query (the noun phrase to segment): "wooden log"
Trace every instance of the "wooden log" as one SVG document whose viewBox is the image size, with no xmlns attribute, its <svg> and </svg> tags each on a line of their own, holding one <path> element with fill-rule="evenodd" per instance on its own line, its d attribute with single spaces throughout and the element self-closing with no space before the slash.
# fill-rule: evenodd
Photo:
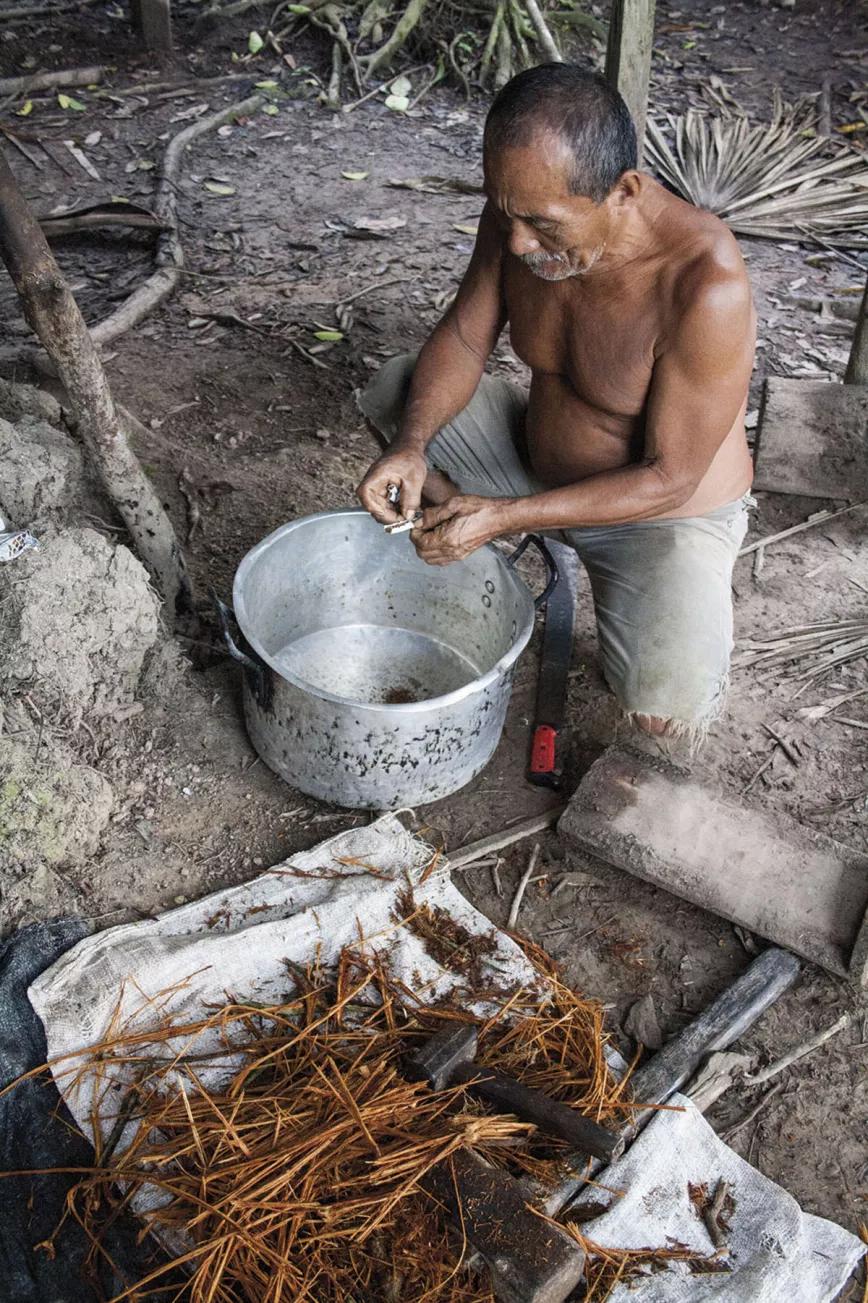
<svg viewBox="0 0 868 1303">
<path fill-rule="evenodd" d="M 58 88 L 84 86 L 100 82 L 106 70 L 102 65 L 83 68 L 62 70 L 55 72 L 42 72 L 21 76 L 0 79 L 0 95 L 16 95 Z"/>
<path fill-rule="evenodd" d="M 610 16 L 605 65 L 605 77 L 624 98 L 635 126 L 637 139 L 638 161 L 641 166 L 642 158 L 653 42 L 655 0 L 613 0 Z"/>
<path fill-rule="evenodd" d="M 868 281 L 866 281 L 866 287 L 861 301 L 854 338 L 844 378 L 844 383 L 850 385 L 868 385 L 868 319 Z"/>
<path fill-rule="evenodd" d="M 578 1243 L 560 1228 L 536 1215 L 528 1207 L 529 1193 L 526 1186 L 507 1173 L 491 1167 L 470 1150 L 460 1150 L 423 1177 L 422 1187 L 442 1205 L 456 1228 L 489 1265 L 494 1296 L 503 1303 L 563 1303 L 579 1283 L 584 1269 L 584 1255 Z"/>
<path fill-rule="evenodd" d="M 526 1086 L 515 1078 L 497 1069 L 488 1068 L 472 1063 L 458 1063 L 450 1074 L 450 1084 L 463 1083 L 473 1095 L 493 1105 L 498 1111 L 512 1114 L 537 1126 L 540 1130 L 568 1141 L 576 1153 L 595 1157 L 608 1162 L 624 1149 L 618 1136 L 568 1106 L 552 1099 L 544 1093 Z"/>
<path fill-rule="evenodd" d="M 54 259 L 37 219 L 31 212 L 4 155 L 0 151 L 0 254 L 19 293 L 27 322 L 39 337 L 64 385 L 78 431 L 99 472 L 108 493 L 128 527 L 137 552 L 150 571 L 165 603 L 169 625 L 193 613 L 192 593 L 183 555 L 168 515 L 125 438 L 100 357 L 78 307 Z"/>
</svg>

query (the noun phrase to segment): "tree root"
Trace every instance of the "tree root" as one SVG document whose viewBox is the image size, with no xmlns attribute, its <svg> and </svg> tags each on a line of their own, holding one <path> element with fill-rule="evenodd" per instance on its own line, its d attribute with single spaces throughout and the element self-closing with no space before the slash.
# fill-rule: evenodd
<svg viewBox="0 0 868 1303">
<path fill-rule="evenodd" d="M 363 60 L 365 76 L 370 77 L 381 67 L 390 65 L 394 57 L 418 23 L 427 4 L 427 0 L 410 0 L 386 42 Z"/>
<path fill-rule="evenodd" d="M 170 141 L 163 159 L 154 205 L 155 214 L 164 227 L 157 244 L 156 271 L 112 313 L 91 329 L 91 336 L 96 346 L 103 346 L 115 340 L 141 321 L 171 294 L 177 285 L 184 262 L 176 215 L 176 181 L 184 151 L 193 140 L 234 118 L 255 112 L 264 102 L 264 95 L 257 94 L 192 124 L 180 132 Z"/>
</svg>

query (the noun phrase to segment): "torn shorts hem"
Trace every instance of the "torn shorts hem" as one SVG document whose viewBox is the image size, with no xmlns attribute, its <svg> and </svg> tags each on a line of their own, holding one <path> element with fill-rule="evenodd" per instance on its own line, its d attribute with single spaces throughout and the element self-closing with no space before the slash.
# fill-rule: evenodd
<svg viewBox="0 0 868 1303">
<path fill-rule="evenodd" d="M 666 709 L 650 708 L 627 708 L 621 703 L 623 719 L 632 727 L 639 729 L 638 716 L 667 720 L 667 727 L 663 734 L 658 735 L 661 740 L 666 739 L 686 742 L 691 754 L 695 754 L 706 741 L 710 730 L 722 717 L 725 713 L 729 683 L 729 674 L 725 673 L 709 706 L 698 717 L 684 718 Z"/>
</svg>

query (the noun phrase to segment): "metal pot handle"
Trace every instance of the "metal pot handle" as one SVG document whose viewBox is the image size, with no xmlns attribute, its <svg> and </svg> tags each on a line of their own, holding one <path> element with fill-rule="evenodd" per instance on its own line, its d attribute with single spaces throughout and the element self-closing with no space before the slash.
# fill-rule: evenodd
<svg viewBox="0 0 868 1303">
<path fill-rule="evenodd" d="M 212 588 L 211 594 L 225 645 L 230 656 L 242 666 L 249 685 L 257 702 L 262 709 L 269 709 L 272 696 L 271 668 L 251 649 L 249 654 L 241 649 L 232 632 L 231 625 L 235 626 L 241 638 L 243 636 L 232 608 L 221 599 Z"/>
<path fill-rule="evenodd" d="M 515 550 L 506 560 L 506 565 L 513 570 L 516 564 L 531 543 L 537 548 L 547 569 L 548 580 L 544 589 L 534 600 L 534 606 L 538 610 L 546 603 L 560 577 L 554 557 L 540 535 L 534 534 L 527 534 Z"/>
</svg>

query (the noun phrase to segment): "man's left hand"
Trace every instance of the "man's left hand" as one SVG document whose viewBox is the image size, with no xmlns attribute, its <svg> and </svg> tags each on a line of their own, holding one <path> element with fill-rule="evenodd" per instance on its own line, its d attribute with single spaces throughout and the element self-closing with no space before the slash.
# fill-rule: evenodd
<svg viewBox="0 0 868 1303">
<path fill-rule="evenodd" d="M 464 558 L 500 534 L 508 531 L 508 526 L 504 521 L 504 510 L 509 500 L 467 495 L 456 495 L 440 505 L 426 509 L 410 536 L 419 556 L 428 564 L 443 566 Z"/>
</svg>

